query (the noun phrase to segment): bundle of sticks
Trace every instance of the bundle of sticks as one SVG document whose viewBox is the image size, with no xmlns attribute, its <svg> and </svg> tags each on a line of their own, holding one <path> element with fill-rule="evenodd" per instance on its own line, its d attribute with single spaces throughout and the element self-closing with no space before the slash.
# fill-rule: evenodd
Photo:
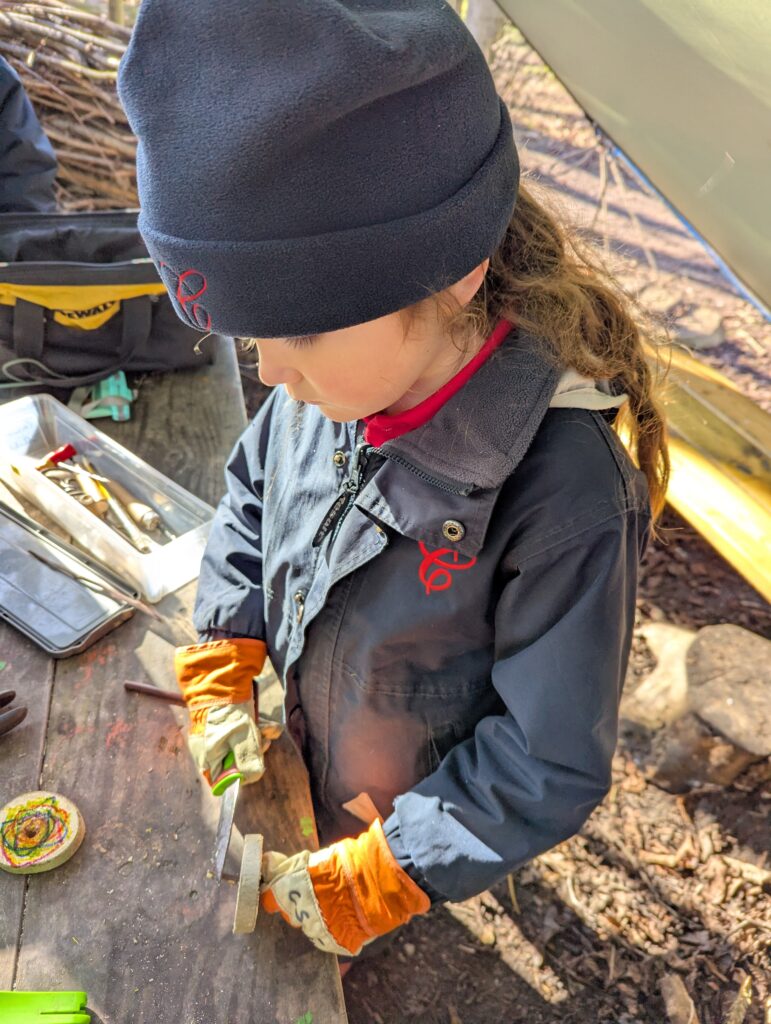
<svg viewBox="0 0 771 1024">
<path fill-rule="evenodd" d="M 44 129 L 54 147 L 58 159 L 57 200 L 61 209 L 75 211 L 137 206 L 135 167 L 136 143 L 116 94 L 117 67 L 129 39 L 131 29 L 99 15 L 56 0 L 0 0 L 0 53 L 19 74 Z"/>
</svg>

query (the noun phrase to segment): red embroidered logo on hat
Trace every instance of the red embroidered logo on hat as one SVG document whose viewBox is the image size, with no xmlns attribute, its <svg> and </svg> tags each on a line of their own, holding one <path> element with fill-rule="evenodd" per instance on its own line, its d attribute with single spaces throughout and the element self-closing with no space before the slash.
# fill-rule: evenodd
<svg viewBox="0 0 771 1024">
<path fill-rule="evenodd" d="M 160 266 L 169 269 L 173 275 L 172 285 L 174 289 L 176 298 L 183 312 L 191 325 L 201 330 L 208 331 L 212 329 L 211 316 L 199 300 L 207 290 L 208 286 L 206 278 L 203 274 L 194 268 L 190 268 L 180 273 L 177 272 L 165 262 L 161 261 Z"/>
<path fill-rule="evenodd" d="M 425 586 L 427 594 L 438 591 L 449 589 L 453 581 L 453 573 L 469 569 L 477 563 L 477 558 L 473 557 L 465 563 L 461 563 L 459 553 L 455 550 L 447 548 L 440 548 L 430 552 L 424 542 L 419 540 L 419 546 L 423 559 L 419 568 L 419 576 L 421 583 Z"/>
</svg>

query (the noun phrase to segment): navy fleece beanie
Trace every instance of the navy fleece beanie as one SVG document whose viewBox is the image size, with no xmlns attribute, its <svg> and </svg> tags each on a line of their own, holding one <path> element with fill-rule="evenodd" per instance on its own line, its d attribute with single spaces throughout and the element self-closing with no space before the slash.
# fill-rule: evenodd
<svg viewBox="0 0 771 1024">
<path fill-rule="evenodd" d="M 118 74 L 119 96 L 138 140 L 137 165 L 141 233 L 184 322 L 227 335 L 269 338 L 324 333 L 371 320 L 407 306 L 459 280 L 494 251 L 504 235 L 515 204 L 519 171 L 510 118 L 482 53 L 462 21 L 444 0 L 151 0 L 144 0 Z"/>
</svg>

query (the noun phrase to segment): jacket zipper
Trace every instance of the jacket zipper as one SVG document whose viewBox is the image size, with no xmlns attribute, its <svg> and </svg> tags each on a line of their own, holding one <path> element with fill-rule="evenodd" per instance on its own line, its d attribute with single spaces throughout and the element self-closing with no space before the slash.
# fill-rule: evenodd
<svg viewBox="0 0 771 1024">
<path fill-rule="evenodd" d="M 321 544 L 326 536 L 332 531 L 330 545 L 334 542 L 343 520 L 353 505 L 362 485 L 363 474 L 372 447 L 362 440 L 356 444 L 351 462 L 350 474 L 342 492 L 336 499 L 324 517 L 312 541 L 312 546 L 317 547 Z"/>
</svg>

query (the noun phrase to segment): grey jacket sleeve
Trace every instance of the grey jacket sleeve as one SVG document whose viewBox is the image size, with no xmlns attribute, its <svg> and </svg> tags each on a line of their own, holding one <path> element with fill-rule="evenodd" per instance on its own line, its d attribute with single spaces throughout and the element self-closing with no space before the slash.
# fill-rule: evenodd
<svg viewBox="0 0 771 1024">
<path fill-rule="evenodd" d="M 202 560 L 193 617 L 193 622 L 201 640 L 230 636 L 265 639 L 264 598 L 262 583 L 262 508 L 265 461 L 274 391 L 262 405 L 257 415 L 238 440 L 228 460 L 225 471 L 226 492 L 217 509 Z"/>
<path fill-rule="evenodd" d="M 31 103 L 16 72 L 9 63 L 0 56 L 0 212 L 26 211 L 49 212 L 55 210 L 54 182 L 57 166 L 54 151 L 38 120 Z"/>
<path fill-rule="evenodd" d="M 433 899 L 462 900 L 479 893 L 531 859 L 577 832 L 610 787 L 612 758 L 617 738 L 618 707 L 632 638 L 639 553 L 635 510 L 614 516 L 555 547 L 516 563 L 502 592 L 495 615 L 495 661 L 491 679 L 506 712 L 481 719 L 472 738 L 453 747 L 434 772 L 397 800 L 384 830 L 396 858 Z"/>
</svg>

